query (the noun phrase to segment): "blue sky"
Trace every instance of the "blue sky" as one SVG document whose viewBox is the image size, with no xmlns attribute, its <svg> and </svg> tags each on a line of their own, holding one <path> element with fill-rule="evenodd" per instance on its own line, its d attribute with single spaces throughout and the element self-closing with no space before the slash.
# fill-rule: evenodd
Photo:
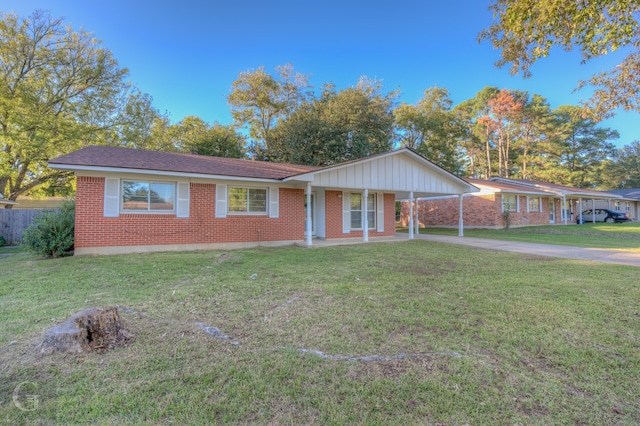
<svg viewBox="0 0 640 426">
<path fill-rule="evenodd" d="M 96 36 L 111 51 L 121 66 L 129 69 L 131 82 L 154 98 L 154 107 L 169 114 L 174 123 L 189 115 L 196 115 L 209 122 L 232 123 L 226 99 L 231 85 L 240 72 L 264 66 L 271 73 L 278 64 L 291 63 L 298 72 L 311 75 L 310 83 L 318 89 L 323 83 L 332 82 L 340 89 L 353 86 L 362 75 L 382 80 L 385 90 L 400 89 L 402 102 L 415 103 L 427 88 L 437 86 L 447 88 L 455 104 L 471 98 L 485 86 L 529 91 L 546 97 L 553 108 L 566 104 L 576 104 L 590 95 L 589 91 L 572 92 L 580 79 L 586 79 L 598 71 L 608 69 L 621 60 L 619 53 L 581 64 L 579 54 L 558 50 L 532 67 L 533 77 L 525 80 L 493 65 L 500 55 L 487 43 L 477 44 L 477 34 L 491 23 L 492 17 L 488 10 L 489 0 L 436 1 L 432 0 L 358 1 L 342 0 L 306 1 L 206 0 L 128 0 L 91 1 L 81 0 L 0 0 L 0 10 L 26 16 L 37 9 L 50 10 L 52 17 L 61 17 L 76 30 L 82 27 Z M 640 139 L 640 118 L 637 113 L 621 113 L 601 125 L 618 130 L 621 138 L 614 143 L 621 146 Z"/>
</svg>

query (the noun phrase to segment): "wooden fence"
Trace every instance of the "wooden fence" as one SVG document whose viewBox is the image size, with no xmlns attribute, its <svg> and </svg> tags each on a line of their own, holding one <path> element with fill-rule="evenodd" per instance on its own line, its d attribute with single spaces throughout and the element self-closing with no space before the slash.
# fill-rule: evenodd
<svg viewBox="0 0 640 426">
<path fill-rule="evenodd" d="M 22 240 L 22 231 L 30 226 L 34 223 L 36 217 L 46 211 L 43 209 L 6 209 L 0 208 L 0 236 L 3 236 L 7 245 L 19 244 Z"/>
</svg>

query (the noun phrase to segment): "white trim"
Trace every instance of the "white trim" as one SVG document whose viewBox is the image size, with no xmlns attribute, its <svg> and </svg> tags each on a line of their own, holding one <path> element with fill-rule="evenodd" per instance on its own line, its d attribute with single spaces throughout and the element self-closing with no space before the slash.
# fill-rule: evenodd
<svg viewBox="0 0 640 426">
<path fill-rule="evenodd" d="M 541 197 L 537 196 L 536 197 L 532 196 L 527 196 L 526 202 L 527 206 L 527 212 L 542 212 L 542 206 Z M 530 205 L 530 200 L 533 200 L 536 199 L 538 200 L 538 206 L 537 210 L 531 210 Z"/>
<path fill-rule="evenodd" d="M 128 179 L 120 179 L 120 190 L 123 187 L 125 182 L 132 182 L 147 183 L 149 186 L 149 194 L 151 191 L 151 184 L 164 184 L 173 185 L 173 191 L 174 203 L 172 209 L 151 209 L 150 201 L 146 210 L 140 209 L 124 209 L 124 200 L 119 200 L 119 209 L 121 214 L 177 214 L 177 182 L 173 181 L 160 181 L 152 180 Z M 122 190 L 120 194 L 123 194 Z"/>
<path fill-rule="evenodd" d="M 190 184 L 187 182 L 177 182 L 176 207 L 176 218 L 189 218 L 190 202 Z"/>
<path fill-rule="evenodd" d="M 384 232 L 384 193 L 380 192 L 376 193 L 377 211 L 377 232 L 381 233 Z"/>
<path fill-rule="evenodd" d="M 53 169 L 76 171 L 83 171 L 98 172 L 120 174 L 124 173 L 172 177 L 193 178 L 201 178 L 209 180 L 225 180 L 251 182 L 280 183 L 284 180 L 246 177 L 240 177 L 225 175 L 221 175 L 179 172 L 142 169 L 121 168 L 109 167 L 81 166 L 77 166 L 54 164 L 48 166 Z"/>
<path fill-rule="evenodd" d="M 103 213 L 104 217 L 119 217 L 120 209 L 120 179 L 116 178 L 105 178 L 104 191 L 104 209 Z"/>
<path fill-rule="evenodd" d="M 215 214 L 215 218 L 226 218 L 227 214 L 227 185 L 218 183 L 216 186 Z"/>
<path fill-rule="evenodd" d="M 343 222 L 342 227 L 343 234 L 349 234 L 351 230 L 351 220 L 350 197 L 350 193 L 343 190 L 342 195 L 342 205 L 343 211 L 342 218 Z"/>
<path fill-rule="evenodd" d="M 368 198 L 369 194 L 368 189 L 364 189 L 362 196 L 362 213 L 361 220 L 363 235 L 363 242 L 368 242 L 369 240 L 368 234 L 369 230 L 368 213 L 369 212 L 368 207 Z M 374 203 L 374 213 L 376 206 Z M 374 196 L 375 197 L 375 194 L 371 194 Z M 374 202 L 375 204 L 375 198 Z"/>
<path fill-rule="evenodd" d="M 269 218 L 279 218 L 279 187 L 269 187 L 268 201 L 269 211 Z"/>
<path fill-rule="evenodd" d="M 265 215 L 269 216 L 269 196 L 270 188 L 249 186 L 244 186 L 230 185 L 227 189 L 227 215 L 235 216 L 242 215 L 242 216 L 249 215 L 260 216 Z M 265 190 L 265 211 L 231 211 L 230 209 L 229 202 L 230 188 L 239 189 L 247 189 L 247 210 L 249 209 L 249 190 Z"/>
</svg>

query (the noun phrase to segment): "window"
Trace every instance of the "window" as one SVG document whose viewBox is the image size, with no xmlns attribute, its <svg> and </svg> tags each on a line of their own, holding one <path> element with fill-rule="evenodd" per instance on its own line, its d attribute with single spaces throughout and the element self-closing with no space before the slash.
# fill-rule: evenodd
<svg viewBox="0 0 640 426">
<path fill-rule="evenodd" d="M 233 213 L 266 214 L 267 212 L 267 188 L 244 188 L 230 187 L 228 190 L 228 212 Z"/>
<path fill-rule="evenodd" d="M 517 211 L 517 196 L 515 195 L 503 195 L 502 199 L 503 203 L 502 208 L 503 206 L 503 211 Z"/>
<path fill-rule="evenodd" d="M 350 195 L 351 211 L 351 229 L 363 229 L 363 209 L 365 209 L 368 223 L 368 229 L 376 229 L 376 198 L 375 194 L 369 194 L 366 201 L 366 206 L 363 205 L 363 195 L 359 193 L 353 193 Z"/>
<path fill-rule="evenodd" d="M 124 180 L 122 184 L 122 210 L 128 212 L 150 212 L 174 212 L 176 183 L 147 182 L 137 181 L 128 181 Z"/>
<path fill-rule="evenodd" d="M 539 197 L 528 197 L 528 211 L 531 212 L 540 212 L 541 210 L 541 201 Z"/>
</svg>

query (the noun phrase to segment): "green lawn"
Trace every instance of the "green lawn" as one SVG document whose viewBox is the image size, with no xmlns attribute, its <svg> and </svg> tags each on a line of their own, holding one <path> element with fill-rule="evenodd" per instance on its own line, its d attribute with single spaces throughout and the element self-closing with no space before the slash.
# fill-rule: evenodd
<svg viewBox="0 0 640 426">
<path fill-rule="evenodd" d="M 576 225 L 578 224 L 538 226 L 503 229 L 464 229 L 464 235 L 470 237 L 496 239 L 512 241 L 594 248 L 623 250 L 640 252 L 640 222 L 631 222 L 629 223 L 619 223 L 611 224 L 603 223 Z M 449 228 L 420 228 L 419 233 L 443 235 L 458 235 L 458 230 Z M 405 228 L 399 232 L 407 232 Z"/>
<path fill-rule="evenodd" d="M 169 253 L 39 260 L 24 252 L 0 259 L 0 424 L 211 424 L 473 424 L 640 424 L 640 268 L 532 256 L 420 241 L 304 249 L 294 247 L 223 252 Z M 35 349 L 45 329 L 87 306 L 112 304 L 128 309 L 121 315 L 137 338 L 132 345 L 101 354 L 39 356 Z M 220 340 L 203 332 L 197 323 L 218 328 L 231 339 Z M 21 411 L 12 403 L 15 398 L 34 411 Z M 337 357 L 381 356 L 373 360 L 350 360 Z M 299 349 L 321 351 L 326 358 Z M 24 393 L 38 396 L 26 402 Z"/>
</svg>

